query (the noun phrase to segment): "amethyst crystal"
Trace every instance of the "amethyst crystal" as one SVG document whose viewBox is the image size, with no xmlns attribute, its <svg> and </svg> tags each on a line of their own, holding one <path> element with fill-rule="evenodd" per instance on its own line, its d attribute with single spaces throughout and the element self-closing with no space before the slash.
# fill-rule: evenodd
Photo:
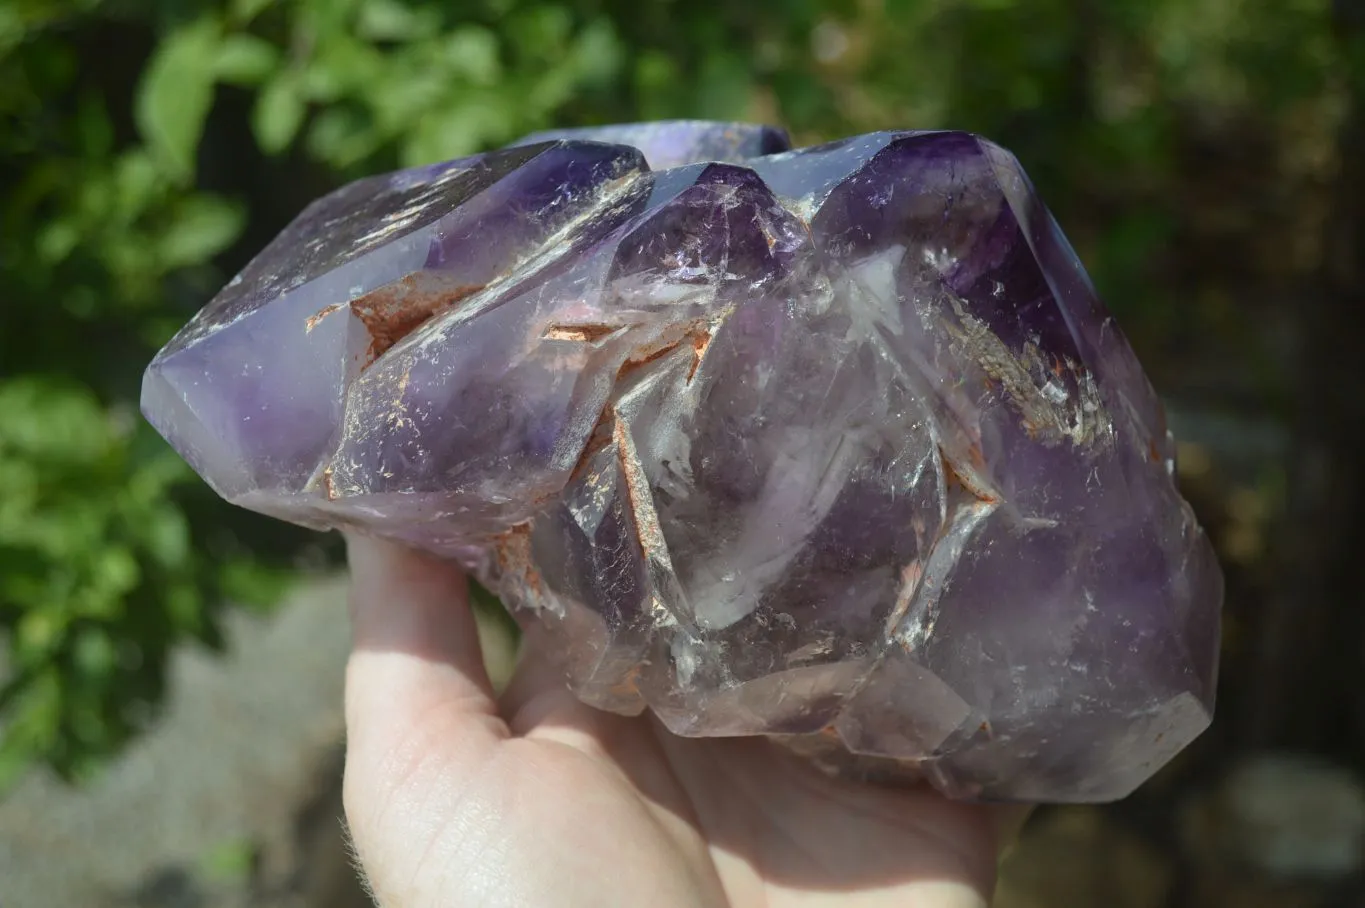
<svg viewBox="0 0 1365 908">
<path fill-rule="evenodd" d="M 773 126 L 733 123 L 727 124 L 696 121 L 664 121 L 587 128 L 544 131 L 527 136 L 516 144 L 525 145 L 557 140 L 581 140 L 632 146 L 642 153 L 651 169 L 656 170 L 698 162 L 734 162 L 790 150 L 790 140 L 785 130 Z"/>
<path fill-rule="evenodd" d="M 1213 710 L 1222 580 L 1209 545 L 1173 481 L 1173 448 L 1159 402 L 1122 335 L 1015 159 L 996 145 L 960 132 L 880 133 L 789 152 L 779 129 L 686 122 L 577 131 L 471 158 L 359 181 L 312 204 L 157 356 L 144 379 L 145 414 L 221 495 L 243 506 L 313 527 L 353 527 L 462 560 L 525 620 L 541 622 L 562 641 L 567 677 L 585 702 L 627 714 L 649 709 L 683 735 L 772 735 L 845 770 L 911 769 L 954 797 L 1064 801 L 1106 800 L 1126 795 L 1205 728 Z"/>
</svg>

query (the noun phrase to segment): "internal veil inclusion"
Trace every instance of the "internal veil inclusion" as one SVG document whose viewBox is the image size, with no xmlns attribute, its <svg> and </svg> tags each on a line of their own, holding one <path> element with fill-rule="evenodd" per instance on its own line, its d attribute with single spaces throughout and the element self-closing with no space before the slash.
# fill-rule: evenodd
<svg viewBox="0 0 1365 908">
<path fill-rule="evenodd" d="M 1132 351 L 1014 157 L 991 142 L 960 132 L 882 132 L 791 151 L 782 130 L 740 124 L 671 121 L 545 134 L 488 154 L 361 180 L 313 203 L 158 354 L 144 378 L 144 413 L 219 493 L 239 505 L 312 527 L 354 527 L 463 561 L 525 621 L 541 622 L 562 644 L 568 681 L 585 702 L 626 714 L 651 709 L 679 735 L 774 735 L 839 766 L 906 766 L 952 796 L 1047 801 L 1102 801 L 1127 794 L 1206 728 L 1213 708 L 1223 581 L 1209 544 L 1173 481 L 1173 447 L 1160 404 Z"/>
</svg>

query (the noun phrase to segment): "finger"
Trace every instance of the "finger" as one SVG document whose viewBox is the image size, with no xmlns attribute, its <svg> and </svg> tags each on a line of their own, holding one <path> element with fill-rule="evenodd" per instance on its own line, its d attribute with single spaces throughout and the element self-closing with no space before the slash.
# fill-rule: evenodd
<svg viewBox="0 0 1365 908">
<path fill-rule="evenodd" d="M 513 735 L 535 737 L 551 728 L 564 728 L 573 740 L 584 734 L 591 738 L 604 729 L 597 727 L 620 717 L 586 706 L 570 689 L 566 669 L 561 660 L 554 657 L 554 644 L 545 628 L 537 622 L 524 629 L 518 661 L 509 683 L 499 699 L 499 710 L 508 723 Z"/>
<path fill-rule="evenodd" d="M 647 727 L 626 716 L 586 705 L 570 688 L 567 673 L 562 661 L 553 656 L 556 642 L 541 624 L 532 623 L 524 630 L 520 657 L 511 679 L 499 700 L 499 707 L 513 735 L 534 740 L 555 741 L 607 762 L 615 762 L 629 742 L 649 738 Z"/>
<path fill-rule="evenodd" d="M 557 707 L 572 706 L 577 700 L 569 690 L 564 667 L 549 655 L 554 651 L 549 647 L 542 625 L 533 623 L 522 630 L 522 638 L 515 667 L 507 684 L 498 699 L 500 713 L 508 720 L 514 734 L 524 733 L 527 729 L 521 726 L 526 720 L 517 718 L 533 706 L 542 710 L 552 704 Z"/>
<path fill-rule="evenodd" d="M 484 664 L 475 621 L 469 606 L 467 582 L 462 572 L 452 564 L 383 541 L 349 536 L 353 646 L 346 673 L 347 777 L 379 774 L 370 789 L 384 787 L 383 775 L 400 775 L 404 767 L 390 765 L 420 743 L 424 747 L 438 746 L 447 770 L 458 774 L 462 766 L 478 759 L 507 732 L 497 715 L 493 692 Z M 431 738 L 439 729 L 443 732 L 438 742 Z"/>
</svg>

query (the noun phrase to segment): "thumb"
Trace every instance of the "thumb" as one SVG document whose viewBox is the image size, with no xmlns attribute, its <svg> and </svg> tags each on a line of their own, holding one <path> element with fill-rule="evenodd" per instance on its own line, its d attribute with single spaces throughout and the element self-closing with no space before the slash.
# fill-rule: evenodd
<svg viewBox="0 0 1365 908">
<path fill-rule="evenodd" d="M 453 564 L 373 538 L 347 537 L 351 579 L 350 601 L 354 643 L 346 670 L 345 703 L 347 738 L 344 797 L 347 818 L 361 860 L 385 862 L 385 841 L 398 840 L 410 846 L 413 831 L 401 828 L 411 813 L 405 806 L 426 803 L 436 791 L 449 793 L 452 786 L 472 777 L 508 732 L 497 711 L 493 690 L 485 669 L 464 573 Z"/>
</svg>

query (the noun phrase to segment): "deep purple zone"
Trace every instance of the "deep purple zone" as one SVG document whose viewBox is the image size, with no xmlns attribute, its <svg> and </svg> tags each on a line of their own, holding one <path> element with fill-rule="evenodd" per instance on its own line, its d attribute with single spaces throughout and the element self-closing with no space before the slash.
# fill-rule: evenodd
<svg viewBox="0 0 1365 908">
<path fill-rule="evenodd" d="M 312 204 L 207 307 L 149 366 L 142 400 L 147 417 L 218 491 L 239 504 L 315 527 L 350 526 L 463 560 L 526 621 L 539 621 L 558 639 L 570 684 L 587 703 L 629 714 L 649 707 L 680 734 L 812 734 L 794 746 L 844 773 L 911 767 L 954 797 L 1098 801 L 1126 795 L 1205 728 L 1213 710 L 1223 581 L 1207 541 L 1176 489 L 1162 406 L 1073 252 L 1012 155 L 968 133 L 879 133 L 794 151 L 777 128 L 687 121 L 540 134 L 509 150 L 358 181 Z"/>
</svg>

